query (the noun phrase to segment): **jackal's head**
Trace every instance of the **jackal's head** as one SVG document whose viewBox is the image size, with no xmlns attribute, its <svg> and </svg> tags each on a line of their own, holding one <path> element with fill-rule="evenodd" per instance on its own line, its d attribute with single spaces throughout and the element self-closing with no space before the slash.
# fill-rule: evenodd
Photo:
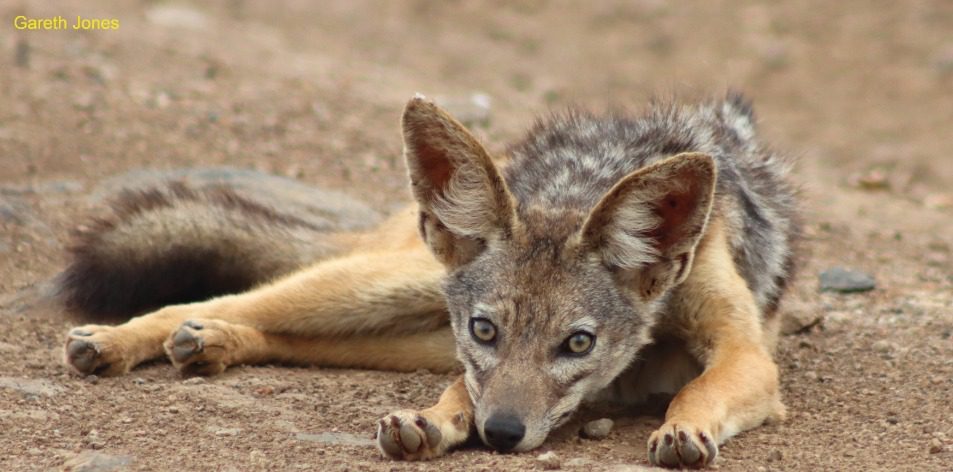
<svg viewBox="0 0 953 472">
<path fill-rule="evenodd" d="M 420 206 L 420 232 L 434 254 L 449 269 L 445 290 L 459 357 L 466 369 L 466 383 L 475 407 L 475 424 L 483 441 L 499 450 L 529 450 L 541 444 L 551 430 L 567 420 L 584 398 L 608 386 L 650 341 L 649 330 L 668 289 L 684 280 L 690 270 L 696 246 L 705 227 L 712 203 L 715 173 L 712 158 L 699 154 L 684 154 L 650 165 L 623 178 L 592 208 L 576 211 L 537 207 L 517 199 L 506 183 L 541 177 L 532 175 L 508 175 L 506 179 L 481 145 L 462 125 L 431 103 L 417 97 L 408 104 L 403 117 L 405 151 L 414 195 Z"/>
</svg>

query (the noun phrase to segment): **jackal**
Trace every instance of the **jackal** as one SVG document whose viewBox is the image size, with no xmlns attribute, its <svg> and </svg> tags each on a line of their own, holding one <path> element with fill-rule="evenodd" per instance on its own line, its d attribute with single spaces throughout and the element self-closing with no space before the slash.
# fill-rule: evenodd
<svg viewBox="0 0 953 472">
<path fill-rule="evenodd" d="M 462 364 L 464 372 L 430 409 L 397 411 L 378 421 L 377 443 L 384 457 L 412 460 L 438 457 L 474 434 L 498 451 L 525 451 L 537 447 L 585 401 L 641 402 L 653 393 L 674 393 L 662 426 L 647 439 L 648 461 L 672 467 L 711 465 L 721 444 L 736 433 L 785 416 L 773 354 L 777 333 L 777 304 L 791 273 L 797 227 L 795 192 L 786 179 L 788 164 L 756 139 L 752 109 L 741 96 L 730 94 L 726 99 L 687 106 L 655 103 L 642 117 L 600 116 L 572 110 L 541 121 L 496 160 L 460 123 L 422 96 L 408 102 L 402 120 L 405 154 L 415 204 L 367 232 L 329 232 L 225 189 L 197 190 L 181 185 L 124 194 L 111 215 L 94 221 L 75 243 L 73 262 L 59 278 L 63 299 L 72 310 L 119 315 L 159 308 L 117 326 L 87 325 L 69 331 L 65 348 L 66 362 L 78 372 L 119 376 L 142 362 L 165 354 L 182 373 L 214 375 L 231 365 L 276 362 L 382 369 L 450 371 Z"/>
</svg>

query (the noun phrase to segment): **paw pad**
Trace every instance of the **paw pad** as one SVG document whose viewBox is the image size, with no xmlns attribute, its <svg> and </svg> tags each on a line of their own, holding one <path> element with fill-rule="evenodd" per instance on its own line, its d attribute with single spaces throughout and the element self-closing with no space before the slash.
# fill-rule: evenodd
<svg viewBox="0 0 953 472">
<path fill-rule="evenodd" d="M 419 414 L 408 412 L 398 412 L 382 419 L 378 423 L 377 439 L 379 448 L 384 455 L 393 459 L 410 460 L 428 459 L 436 456 L 442 437 L 440 430 L 435 425 Z"/>
<path fill-rule="evenodd" d="M 717 446 L 708 434 L 688 425 L 667 425 L 651 435 L 648 445 L 648 451 L 649 461 L 652 465 L 665 467 L 678 468 L 686 467 L 693 468 L 700 468 L 711 464 L 714 460 L 718 453 Z"/>
</svg>

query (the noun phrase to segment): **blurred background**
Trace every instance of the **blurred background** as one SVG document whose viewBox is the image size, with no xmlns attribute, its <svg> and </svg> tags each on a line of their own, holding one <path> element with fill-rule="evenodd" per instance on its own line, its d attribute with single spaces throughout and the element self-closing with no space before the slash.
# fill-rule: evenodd
<svg viewBox="0 0 953 472">
<path fill-rule="evenodd" d="M 789 425 L 744 436 L 724 452 L 728 469 L 772 460 L 779 469 L 852 466 L 927 469 L 953 459 L 950 454 L 953 378 L 949 341 L 953 318 L 953 1 L 742 1 L 670 2 L 661 0 L 601 1 L 247 1 L 42 1 L 0 0 L 0 290 L 13 326 L 3 342 L 12 353 L 30 345 L 36 370 L 11 360 L 2 365 L 11 372 L 75 382 L 56 363 L 64 319 L 21 316 L 30 307 L 28 290 L 63 267 L 66 233 L 102 201 L 88 199 L 102 179 L 134 169 L 232 166 L 280 175 L 352 194 L 387 212 L 408 201 L 397 121 L 405 101 L 418 91 L 443 103 L 496 151 L 520 136 L 538 115 L 572 105 L 596 110 L 639 110 L 653 97 L 693 100 L 722 96 L 728 89 L 742 90 L 754 103 L 764 141 L 800 159 L 793 177 L 804 189 L 808 258 L 784 310 L 797 320 L 780 353 L 793 418 Z M 428 403 L 440 387 L 418 387 L 423 395 L 398 394 L 368 407 L 347 406 L 336 416 L 325 409 L 311 423 L 364 435 L 382 404 Z M 864 271 L 878 280 L 875 292 L 855 297 L 817 293 L 817 273 L 841 264 Z M 566 443 L 559 447 L 622 462 L 644 460 L 641 444 L 650 428 L 633 420 L 630 432 L 598 447 Z M 120 19 L 118 31 L 16 31 L 11 24 L 14 16 Z M 45 447 L 82 451 L 90 426 L 70 426 L 79 439 L 31 447 L 35 431 L 0 440 L 37 450 L 38 464 L 56 465 L 70 454 L 48 456 Z M 223 464 L 235 464 L 257 438 L 224 435 L 209 443 Z M 302 456 L 321 464 L 312 447 L 276 446 L 261 453 L 287 466 Z M 338 466 L 358 457 L 366 467 L 384 467 L 367 448 L 342 448 Z M 134 427 L 159 440 L 158 450 L 178 444 L 165 426 Z M 533 458 L 487 458 L 486 467 L 526 464 Z M 137 451 L 118 425 L 113 431 L 120 452 Z M 364 377 L 362 388 L 385 388 L 395 377 Z M 172 373 L 154 368 L 144 373 L 148 381 L 173 382 Z M 134 403 L 124 404 L 134 419 L 150 413 Z M 97 397 L 117 387 L 98 385 L 85 394 Z M 465 459 L 454 459 L 443 466 L 465 467 Z M 77 422 L 110 417 L 106 410 Z"/>
<path fill-rule="evenodd" d="M 768 140 L 816 165 L 843 175 L 879 168 L 897 179 L 890 188 L 919 201 L 953 182 L 953 159 L 949 154 L 953 111 L 953 4 L 945 1 L 785 2 L 715 1 L 685 4 L 655 0 L 575 2 L 561 1 L 249 1 L 169 2 L 147 1 L 21 2 L 2 1 L 4 55 L 0 55 L 0 124 L 0 157 L 6 179 L 29 179 L 37 175 L 92 176 L 133 166 L 177 166 L 228 162 L 335 184 L 399 167 L 400 144 L 395 124 L 403 103 L 416 92 L 456 102 L 476 119 L 492 146 L 517 137 L 537 114 L 573 103 L 598 110 L 615 107 L 637 110 L 651 97 L 705 98 L 738 88 L 754 100 Z M 19 13 L 38 18 L 57 15 L 120 18 L 119 31 L 13 31 L 8 20 Z M 484 94 L 490 109 L 470 103 L 473 94 Z"/>
</svg>

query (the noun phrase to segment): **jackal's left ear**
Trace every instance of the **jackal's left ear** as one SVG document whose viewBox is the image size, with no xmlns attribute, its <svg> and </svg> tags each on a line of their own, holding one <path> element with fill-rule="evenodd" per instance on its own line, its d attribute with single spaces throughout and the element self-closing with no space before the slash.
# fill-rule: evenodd
<svg viewBox="0 0 953 472">
<path fill-rule="evenodd" d="M 514 202 L 499 172 L 486 150 L 466 128 L 437 106 L 420 96 L 407 103 L 402 119 L 405 153 L 413 193 L 420 207 L 420 232 L 437 259 L 452 268 L 471 262 L 486 246 L 487 241 L 505 236 L 510 233 L 514 219 Z"/>
<path fill-rule="evenodd" d="M 609 191 L 590 213 L 581 233 L 583 247 L 600 255 L 605 263 L 618 271 L 623 281 L 644 298 L 649 299 L 656 297 L 672 286 L 684 281 L 690 271 L 696 246 L 704 232 L 712 206 L 716 177 L 715 162 L 710 156 L 699 153 L 683 153 L 645 167 L 626 176 Z"/>
</svg>

